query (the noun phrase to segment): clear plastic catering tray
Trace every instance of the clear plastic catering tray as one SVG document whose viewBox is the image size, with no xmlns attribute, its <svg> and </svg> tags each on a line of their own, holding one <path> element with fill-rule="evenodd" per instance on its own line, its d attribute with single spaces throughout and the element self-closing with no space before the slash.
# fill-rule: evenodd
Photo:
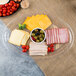
<svg viewBox="0 0 76 76">
<path fill-rule="evenodd" d="M 68 43 L 62 44 L 59 45 L 59 48 L 55 49 L 55 51 L 51 53 L 51 51 L 48 55 L 44 56 L 31 56 L 35 59 L 49 59 L 50 57 L 57 56 L 61 54 L 66 53 L 68 51 L 70 51 L 68 50 L 72 47 L 74 40 L 74 34 L 69 24 L 60 18 L 58 18 L 54 16 L 51 17 L 51 16 L 48 17 L 51 19 L 52 23 L 58 27 L 65 27 L 69 29 L 69 32 L 70 38 Z M 17 28 L 18 30 L 18 24 L 21 23 L 22 24 L 25 20 L 27 16 L 33 16 L 31 15 L 23 15 L 19 16 L 10 21 L 7 25 L 10 30 L 12 31 L 12 30 Z M 30 40 L 31 41 L 30 38 L 27 44 L 29 44 Z M 26 31 L 31 32 L 29 30 L 25 29 Z M 50 25 L 49 29 L 51 27 Z M 48 29 L 48 28 L 47 27 L 47 29 Z"/>
</svg>

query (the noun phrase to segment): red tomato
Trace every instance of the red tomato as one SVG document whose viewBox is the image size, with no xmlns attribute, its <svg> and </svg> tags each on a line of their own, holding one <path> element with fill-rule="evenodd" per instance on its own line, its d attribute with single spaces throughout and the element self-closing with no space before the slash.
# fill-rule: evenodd
<svg viewBox="0 0 76 76">
<path fill-rule="evenodd" d="M 5 4 L 5 7 L 9 6 L 9 4 Z"/>
<path fill-rule="evenodd" d="M 3 8 L 4 6 L 5 5 L 0 5 L 0 8 Z"/>
<path fill-rule="evenodd" d="M 10 10 L 7 10 L 8 13 L 10 13 Z"/>
<path fill-rule="evenodd" d="M 22 49 L 26 49 L 26 45 L 22 45 Z"/>
<path fill-rule="evenodd" d="M 6 14 L 3 14 L 3 16 L 6 16 Z"/>
<path fill-rule="evenodd" d="M 54 47 L 54 44 L 51 44 L 50 47 Z"/>
<path fill-rule="evenodd" d="M 9 2 L 9 6 L 12 6 L 14 4 L 10 3 Z"/>
<path fill-rule="evenodd" d="M 22 52 L 27 52 L 27 50 L 25 49 L 23 49 Z"/>
<path fill-rule="evenodd" d="M 12 9 L 9 10 L 12 12 L 14 12 L 14 10 Z"/>
<path fill-rule="evenodd" d="M 11 15 L 13 12 L 10 12 Z"/>
<path fill-rule="evenodd" d="M 0 9 L 0 12 L 2 12 L 2 9 Z"/>
<path fill-rule="evenodd" d="M 14 11 L 17 11 L 17 8 L 15 8 Z"/>
<path fill-rule="evenodd" d="M 16 7 L 12 6 L 12 9 L 15 10 L 15 8 Z"/>
<path fill-rule="evenodd" d="M 14 1 L 10 1 L 10 3 L 14 3 Z"/>
<path fill-rule="evenodd" d="M 19 4 L 17 4 L 17 9 L 19 6 Z"/>
<path fill-rule="evenodd" d="M 29 46 L 27 44 L 26 49 L 29 50 Z"/>
<path fill-rule="evenodd" d="M 7 7 L 8 11 L 11 7 L 9 6 Z"/>
<path fill-rule="evenodd" d="M 6 7 L 3 7 L 5 8 L 1 8 L 4 10 L 6 10 Z"/>
<path fill-rule="evenodd" d="M 11 13 L 6 13 L 7 16 L 11 15 L 9 14 Z"/>
<path fill-rule="evenodd" d="M 17 7 L 17 5 L 18 4 L 14 3 L 14 7 Z"/>
<path fill-rule="evenodd" d="M 7 13 L 6 12 L 6 10 L 3 10 L 3 14 Z"/>
<path fill-rule="evenodd" d="M 2 16 L 2 13 L 0 13 L 0 16 Z"/>
<path fill-rule="evenodd" d="M 51 48 L 51 52 L 54 52 L 54 48 Z"/>
<path fill-rule="evenodd" d="M 2 5 L 0 5 L 0 8 L 2 8 Z"/>
<path fill-rule="evenodd" d="M 48 52 L 52 51 L 51 50 L 50 46 L 49 48 L 48 46 Z"/>
</svg>

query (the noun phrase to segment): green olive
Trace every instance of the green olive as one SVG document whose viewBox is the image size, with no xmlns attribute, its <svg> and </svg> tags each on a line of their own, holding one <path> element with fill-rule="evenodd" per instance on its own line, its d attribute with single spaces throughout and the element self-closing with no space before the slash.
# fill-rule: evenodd
<svg viewBox="0 0 76 76">
<path fill-rule="evenodd" d="M 40 38 L 43 36 L 40 34 L 39 37 Z"/>
<path fill-rule="evenodd" d="M 36 39 L 37 39 L 37 36 L 33 37 Z"/>
<path fill-rule="evenodd" d="M 31 36 L 35 36 L 35 32 L 34 34 L 33 32 Z"/>
<path fill-rule="evenodd" d="M 40 42 L 43 41 L 43 38 L 40 38 Z"/>
<path fill-rule="evenodd" d="M 42 30 L 40 30 L 40 33 L 44 33 L 44 31 Z"/>
<path fill-rule="evenodd" d="M 36 29 L 35 32 L 38 32 L 38 29 Z"/>
<path fill-rule="evenodd" d="M 43 39 L 45 36 L 43 33 L 42 35 Z"/>
<path fill-rule="evenodd" d="M 39 42 L 39 40 L 36 40 L 36 42 Z"/>
</svg>

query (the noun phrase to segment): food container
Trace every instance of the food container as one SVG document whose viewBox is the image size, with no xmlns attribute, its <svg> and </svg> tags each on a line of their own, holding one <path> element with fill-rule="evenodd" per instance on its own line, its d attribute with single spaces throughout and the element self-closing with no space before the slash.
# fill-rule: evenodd
<svg viewBox="0 0 76 76">
<path fill-rule="evenodd" d="M 40 28 L 36 28 L 32 30 L 30 34 L 30 38 L 32 42 L 37 43 L 41 43 L 45 41 L 45 39 L 46 35 L 44 30 Z M 45 36 L 41 42 L 37 42 L 33 40 L 31 34 L 32 36 L 33 31 L 37 29 L 39 29 L 43 31 L 44 32 L 44 36 Z"/>
<path fill-rule="evenodd" d="M 62 19 L 58 17 L 49 15 L 49 17 L 52 21 L 53 24 L 51 25 L 55 25 L 60 28 L 66 27 L 67 29 L 68 27 L 70 37 L 69 42 L 64 44 L 59 44 L 59 48 L 55 49 L 55 51 L 51 53 L 50 53 L 46 56 L 32 56 L 33 58 L 38 60 L 43 59 L 49 59 L 53 57 L 55 57 L 67 52 L 68 51 L 69 51 L 73 44 L 74 40 L 74 34 L 72 29 L 70 25 Z M 24 14 L 26 15 L 17 16 L 15 19 L 11 20 L 12 21 L 7 24 L 8 27 L 11 31 L 16 28 L 18 29 L 18 24 L 21 23 L 22 24 L 25 20 L 27 16 L 32 16 L 32 14 Z M 52 26 L 51 26 L 46 29 L 48 29 L 52 28 Z M 30 31 L 26 29 L 24 30 L 28 31 L 30 34 Z M 28 43 L 28 45 L 30 41 L 29 39 Z M 19 54 L 20 54 L 20 53 L 19 52 Z"/>
</svg>

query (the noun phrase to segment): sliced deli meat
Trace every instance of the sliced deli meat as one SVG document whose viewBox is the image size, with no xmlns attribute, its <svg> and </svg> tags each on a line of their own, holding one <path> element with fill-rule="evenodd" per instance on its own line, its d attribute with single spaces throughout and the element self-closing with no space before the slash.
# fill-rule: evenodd
<svg viewBox="0 0 76 76">
<path fill-rule="evenodd" d="M 59 35 L 60 43 L 64 43 L 68 42 L 69 38 L 69 34 L 68 29 L 63 29 L 63 28 L 59 30 Z"/>
<path fill-rule="evenodd" d="M 69 32 L 67 28 L 52 28 L 54 29 L 50 29 L 46 30 L 46 38 L 47 44 L 58 43 L 67 43 L 69 40 Z"/>
<path fill-rule="evenodd" d="M 45 42 L 39 44 L 37 43 L 30 42 L 30 43 L 29 47 L 30 45 L 29 51 L 29 55 L 47 55 L 47 47 L 48 47 Z"/>
</svg>

